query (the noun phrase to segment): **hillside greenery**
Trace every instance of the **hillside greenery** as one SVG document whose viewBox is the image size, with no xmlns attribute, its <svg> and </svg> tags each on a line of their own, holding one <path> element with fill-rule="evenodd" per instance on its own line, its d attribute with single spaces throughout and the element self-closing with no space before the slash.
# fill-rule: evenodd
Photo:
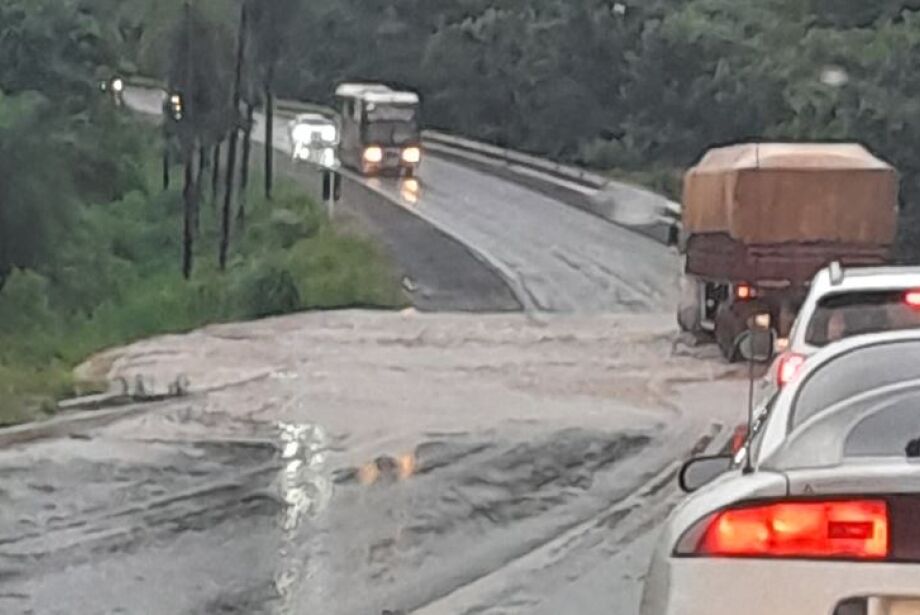
<svg viewBox="0 0 920 615">
<path fill-rule="evenodd" d="M 233 226 L 225 271 L 218 266 L 218 247 L 222 234 L 220 201 L 202 177 L 162 187 L 162 152 L 167 147 L 179 152 L 167 167 L 177 179 L 189 168 L 191 147 L 201 144 L 202 134 L 170 135 L 116 105 L 100 88 L 100 81 L 135 70 L 141 48 L 129 23 L 118 19 L 129 3 L 101 0 L 0 0 L 0 184 L 0 425 L 22 421 L 54 409 L 54 400 L 73 393 L 72 368 L 92 353 L 145 336 L 188 330 L 208 323 L 270 316 L 304 309 L 402 306 L 405 300 L 384 258 L 366 241 L 341 234 L 327 222 L 324 212 L 291 184 L 279 184 L 270 203 L 258 188 L 244 190 L 248 207 L 246 225 Z M 211 48 L 191 66 L 219 66 L 225 55 L 218 21 L 197 14 L 197 27 L 214 33 Z M 186 280 L 182 267 L 189 196 L 196 207 L 193 250 L 196 264 Z M 165 36 L 177 14 L 157 13 Z M 162 53 L 174 53 L 174 48 L 163 46 Z"/>
</svg>

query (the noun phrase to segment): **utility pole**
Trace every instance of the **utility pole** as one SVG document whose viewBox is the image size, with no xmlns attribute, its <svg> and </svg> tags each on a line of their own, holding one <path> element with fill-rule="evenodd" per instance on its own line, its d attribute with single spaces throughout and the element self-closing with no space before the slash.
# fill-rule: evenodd
<svg viewBox="0 0 920 615">
<path fill-rule="evenodd" d="M 194 74 L 192 62 L 192 20 L 190 0 L 185 0 L 184 7 L 185 31 L 185 76 L 183 88 L 186 94 L 183 106 L 186 114 L 184 119 L 187 123 L 185 129 L 180 131 L 184 155 L 185 172 L 184 177 L 185 183 L 183 192 L 184 208 L 183 250 L 183 275 L 188 280 L 191 276 L 193 265 L 193 254 L 196 219 L 196 192 L 194 170 L 194 151 L 195 139 L 189 121 L 193 119 L 191 109 Z"/>
<path fill-rule="evenodd" d="M 232 103 L 233 125 L 231 130 L 228 148 L 226 181 L 222 217 L 221 236 L 219 262 L 221 270 L 226 270 L 229 250 L 231 214 L 235 168 L 237 164 L 237 149 L 239 133 L 239 111 L 241 98 L 242 72 L 245 55 L 248 24 L 248 17 L 247 2 L 244 0 L 241 7 L 241 13 L 238 37 L 234 87 Z"/>
</svg>

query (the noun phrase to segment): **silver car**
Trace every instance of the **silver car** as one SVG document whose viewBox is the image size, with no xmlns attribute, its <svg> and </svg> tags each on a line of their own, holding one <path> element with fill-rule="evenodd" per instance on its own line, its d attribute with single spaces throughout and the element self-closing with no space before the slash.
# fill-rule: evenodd
<svg viewBox="0 0 920 615">
<path fill-rule="evenodd" d="M 641 615 L 776 615 L 920 615 L 920 332 L 892 332 L 852 338 L 830 345 L 813 356 L 796 379 L 779 392 L 755 422 L 746 445 L 736 457 L 711 457 L 689 461 L 680 476 L 683 488 L 693 493 L 670 515 L 654 554 L 642 602 Z"/>
</svg>

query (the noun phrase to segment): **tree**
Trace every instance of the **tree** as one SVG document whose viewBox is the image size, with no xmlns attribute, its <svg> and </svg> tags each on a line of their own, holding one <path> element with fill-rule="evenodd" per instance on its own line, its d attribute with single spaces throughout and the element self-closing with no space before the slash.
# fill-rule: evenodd
<svg viewBox="0 0 920 615">
<path fill-rule="evenodd" d="M 193 263 L 194 241 L 198 225 L 201 189 L 199 183 L 203 175 L 203 168 L 196 174 L 194 170 L 196 157 L 203 158 L 202 152 L 219 140 L 219 135 L 233 128 L 233 113 L 227 109 L 227 92 L 224 79 L 227 51 L 220 30 L 187 0 L 184 6 L 182 17 L 175 25 L 171 57 L 172 61 L 168 82 L 170 93 L 181 98 L 182 112 L 173 125 L 185 169 L 183 194 L 185 206 L 183 237 L 183 275 L 190 278 Z"/>
<path fill-rule="evenodd" d="M 237 163 L 237 149 L 239 134 L 239 127 L 238 122 L 244 64 L 249 33 L 249 10 L 247 2 L 243 2 L 240 9 L 240 18 L 238 28 L 231 109 L 235 120 L 229 138 L 224 201 L 221 216 L 221 238 L 219 252 L 219 264 L 222 271 L 226 269 L 229 252 L 231 224 L 231 208 L 233 196 L 234 180 Z"/>
<path fill-rule="evenodd" d="M 272 196 L 273 179 L 274 133 L 275 76 L 280 59 L 287 49 L 287 38 L 302 0 L 247 0 L 251 13 L 251 23 L 253 48 L 252 53 L 255 74 L 260 76 L 262 85 L 265 116 L 265 197 L 270 200 Z"/>
</svg>

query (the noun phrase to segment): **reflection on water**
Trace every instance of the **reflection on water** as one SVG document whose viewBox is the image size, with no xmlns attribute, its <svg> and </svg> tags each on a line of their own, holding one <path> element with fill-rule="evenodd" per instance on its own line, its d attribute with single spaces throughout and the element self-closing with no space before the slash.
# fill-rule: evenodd
<svg viewBox="0 0 920 615">
<path fill-rule="evenodd" d="M 400 191 L 402 199 L 409 203 L 414 205 L 418 203 L 421 197 L 421 186 L 419 181 L 414 178 L 407 178 L 401 181 Z"/>
<path fill-rule="evenodd" d="M 279 479 L 280 496 L 285 505 L 280 524 L 283 531 L 279 565 L 275 578 L 275 588 L 284 603 L 290 602 L 295 594 L 295 585 L 305 578 L 305 566 L 309 564 L 308 558 L 297 552 L 298 547 L 303 541 L 299 539 L 298 533 L 304 521 L 316 517 L 329 505 L 333 494 L 333 482 L 323 474 L 328 457 L 329 437 L 323 428 L 315 425 L 293 424 L 282 423 L 278 425 L 281 455 L 283 463 Z"/>
<path fill-rule="evenodd" d="M 418 465 L 418 461 L 415 453 L 406 453 L 395 457 L 381 457 L 358 468 L 356 476 L 359 483 L 364 486 L 371 486 L 383 479 L 398 480 L 405 480 L 411 478 L 416 472 Z"/>
</svg>

